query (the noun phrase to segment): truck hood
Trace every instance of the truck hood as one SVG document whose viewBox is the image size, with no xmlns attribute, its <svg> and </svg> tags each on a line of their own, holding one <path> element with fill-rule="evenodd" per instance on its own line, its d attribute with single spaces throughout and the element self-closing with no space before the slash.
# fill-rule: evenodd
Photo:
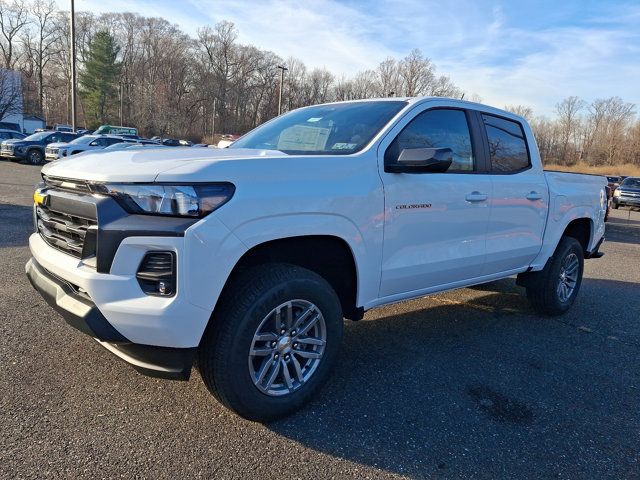
<svg viewBox="0 0 640 480">
<path fill-rule="evenodd" d="M 44 175 L 63 178 L 103 182 L 153 182 L 162 173 L 185 165 L 192 162 L 197 162 L 201 164 L 212 164 L 222 161 L 256 159 L 262 157 L 287 157 L 283 152 L 268 150 L 242 149 L 218 149 L 183 147 L 166 148 L 149 148 L 138 150 L 122 150 L 110 152 L 100 151 L 95 153 L 88 152 L 78 156 L 72 156 L 46 165 L 41 169 Z"/>
</svg>

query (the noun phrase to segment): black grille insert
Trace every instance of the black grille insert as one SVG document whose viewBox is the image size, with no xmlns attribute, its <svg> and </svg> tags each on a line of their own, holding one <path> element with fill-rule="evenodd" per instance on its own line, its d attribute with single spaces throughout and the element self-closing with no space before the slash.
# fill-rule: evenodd
<svg viewBox="0 0 640 480">
<path fill-rule="evenodd" d="M 36 206 L 36 214 L 37 230 L 45 241 L 53 247 L 78 258 L 90 256 L 95 253 L 95 242 L 93 242 L 93 252 L 83 252 L 87 235 L 90 228 L 97 226 L 97 221 L 93 219 L 84 218 L 67 213 L 56 211 L 43 205 Z"/>
</svg>

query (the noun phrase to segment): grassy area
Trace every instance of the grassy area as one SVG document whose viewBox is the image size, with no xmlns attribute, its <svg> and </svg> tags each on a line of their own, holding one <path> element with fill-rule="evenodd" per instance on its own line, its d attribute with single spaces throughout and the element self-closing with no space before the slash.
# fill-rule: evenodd
<svg viewBox="0 0 640 480">
<path fill-rule="evenodd" d="M 553 164 L 545 164 L 544 167 L 547 170 L 554 170 L 571 172 L 592 174 L 601 175 L 611 175 L 615 176 L 619 175 L 632 176 L 640 176 L 640 166 L 632 164 L 623 164 L 612 166 L 592 166 L 580 163 L 572 166 L 568 166 Z"/>
</svg>

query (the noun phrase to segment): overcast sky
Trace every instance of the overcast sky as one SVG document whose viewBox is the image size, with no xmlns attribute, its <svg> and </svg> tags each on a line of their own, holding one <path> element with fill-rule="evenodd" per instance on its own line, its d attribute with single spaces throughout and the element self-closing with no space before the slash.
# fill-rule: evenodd
<svg viewBox="0 0 640 480">
<path fill-rule="evenodd" d="M 417 47 L 436 64 L 440 73 L 448 74 L 465 92 L 479 94 L 486 103 L 501 107 L 507 104 L 523 104 L 533 107 L 537 113 L 552 114 L 554 105 L 566 96 L 577 95 L 587 100 L 617 95 L 640 106 L 640 1 L 541 0 L 508 2 L 454 0 L 438 2 L 430 0 L 363 1 L 205 0 L 76 0 L 76 9 L 96 12 L 117 11 L 134 11 L 143 15 L 164 17 L 192 35 L 201 26 L 229 19 L 238 27 L 240 41 L 273 51 L 282 57 L 295 56 L 311 67 L 326 67 L 334 73 L 349 75 L 366 68 L 373 68 L 387 56 L 401 57 Z M 66 0 L 57 0 L 61 7 L 65 8 Z"/>
</svg>

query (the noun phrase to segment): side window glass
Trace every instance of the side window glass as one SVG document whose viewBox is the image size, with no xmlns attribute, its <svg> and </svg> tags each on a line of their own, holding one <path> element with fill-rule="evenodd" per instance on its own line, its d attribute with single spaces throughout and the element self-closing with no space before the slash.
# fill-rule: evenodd
<svg viewBox="0 0 640 480">
<path fill-rule="evenodd" d="M 385 163 L 393 162 L 403 149 L 428 148 L 450 148 L 453 152 L 453 162 L 447 171 L 474 171 L 474 158 L 469 128 L 464 110 L 444 109 L 427 110 L 420 114 L 407 125 L 391 144 L 385 153 Z"/>
<path fill-rule="evenodd" d="M 519 123 L 490 115 L 482 114 L 483 121 L 485 125 L 488 140 L 491 165 L 492 171 L 501 172 L 516 172 L 530 167 L 530 162 L 524 133 Z"/>
</svg>

